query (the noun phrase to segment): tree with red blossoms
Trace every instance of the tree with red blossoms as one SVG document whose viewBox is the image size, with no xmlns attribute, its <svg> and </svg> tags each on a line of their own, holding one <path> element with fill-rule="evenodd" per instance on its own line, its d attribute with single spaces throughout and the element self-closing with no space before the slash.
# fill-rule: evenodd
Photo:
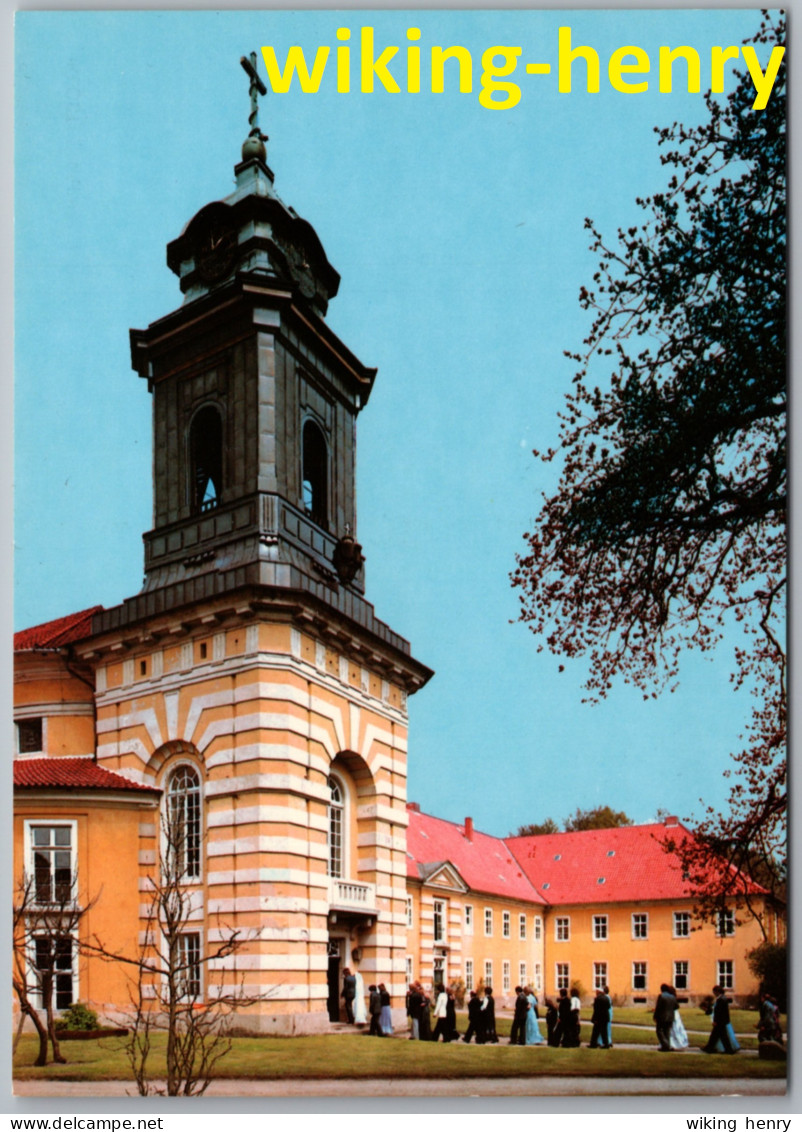
<svg viewBox="0 0 802 1132">
<path fill-rule="evenodd" d="M 754 712 L 742 749 L 733 755 L 728 813 L 708 809 L 692 840 L 678 846 L 702 913 L 712 917 L 728 899 L 750 909 L 766 929 L 761 909 L 738 878 L 745 871 L 771 892 L 782 896 L 785 875 L 786 737 L 785 595 L 786 585 L 786 216 L 785 96 L 783 64 L 765 110 L 753 110 L 754 85 L 744 74 L 728 97 L 706 97 L 707 117 L 701 126 L 674 125 L 656 131 L 670 177 L 666 189 L 637 202 L 645 217 L 609 242 L 586 220 L 600 262 L 591 287 L 580 291 L 580 304 L 594 319 L 581 350 L 570 354 L 578 368 L 561 417 L 559 446 L 539 456 L 548 463 L 562 461 L 558 488 L 546 498 L 511 580 L 520 592 L 520 616 L 553 654 L 589 660 L 588 692 L 591 701 L 606 696 L 615 677 L 636 685 L 648 698 L 676 685 L 682 652 L 689 649 L 709 653 L 736 627 L 742 634 L 733 656 L 732 682 L 754 696 Z M 784 22 L 765 15 L 754 42 L 768 48 L 784 41 Z"/>
</svg>

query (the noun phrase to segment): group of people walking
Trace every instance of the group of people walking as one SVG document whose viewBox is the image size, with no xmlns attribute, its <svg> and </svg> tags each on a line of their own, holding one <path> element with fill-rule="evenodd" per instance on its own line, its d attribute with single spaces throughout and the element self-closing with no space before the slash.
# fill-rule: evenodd
<svg viewBox="0 0 802 1132">
<path fill-rule="evenodd" d="M 576 988 L 561 988 L 556 1004 L 551 998 L 544 998 L 547 1037 L 540 1031 L 538 1000 L 530 986 L 515 988 L 515 1002 L 509 1042 L 514 1045 L 543 1045 L 567 1048 L 581 1046 L 580 999 Z M 431 999 L 420 982 L 412 982 L 407 990 L 406 1007 L 412 1040 L 451 1042 L 458 1039 L 456 994 L 453 988 L 438 984 Z M 684 1050 L 689 1048 L 689 1039 L 681 1018 L 676 987 L 663 983 L 654 1006 L 653 1018 L 660 1051 Z M 492 987 L 470 991 L 468 1005 L 468 1028 L 461 1041 L 468 1043 L 475 1038 L 476 1044 L 497 1043 L 495 1004 Z M 730 1020 L 729 1003 L 722 986 L 713 987 L 712 1030 L 703 1052 L 735 1054 L 740 1048 Z M 612 1048 L 612 1000 L 607 986 L 596 991 L 592 1010 L 590 1048 Z M 392 1036 L 391 996 L 384 983 L 368 986 L 369 1035 Z M 345 968 L 342 995 L 349 1024 L 367 1022 L 361 976 Z M 758 1040 L 782 1042 L 778 1003 L 771 995 L 763 994 L 761 1000 Z"/>
</svg>

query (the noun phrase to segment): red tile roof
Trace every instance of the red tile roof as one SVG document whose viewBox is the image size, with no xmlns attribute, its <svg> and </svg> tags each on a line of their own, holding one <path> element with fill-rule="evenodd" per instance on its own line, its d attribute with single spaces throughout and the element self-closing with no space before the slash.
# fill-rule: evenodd
<svg viewBox="0 0 802 1132">
<path fill-rule="evenodd" d="M 119 774 L 100 767 L 89 757 L 64 757 L 17 758 L 13 764 L 15 788 L 50 788 L 69 790 L 88 789 L 160 793 L 157 788 L 137 783 Z"/>
<path fill-rule="evenodd" d="M 103 605 L 97 605 L 88 609 L 17 632 L 14 636 L 14 651 L 29 650 L 38 648 L 54 649 L 88 636 L 91 632 L 91 623 L 93 615 L 103 609 Z"/>
<path fill-rule="evenodd" d="M 668 826 L 661 823 L 598 830 L 509 838 L 506 843 L 532 883 L 550 904 L 590 904 L 602 902 L 630 902 L 689 898 L 689 884 L 684 880 L 678 858 L 663 848 L 665 839 L 680 841 L 693 835 L 679 823 Z M 747 881 L 752 891 L 759 892 L 759 887 Z"/>
<path fill-rule="evenodd" d="M 474 830 L 470 840 L 464 835 L 466 827 L 408 808 L 409 826 L 407 832 L 407 875 L 419 880 L 429 875 L 435 863 L 450 862 L 472 890 L 498 896 L 544 904 L 503 840 Z"/>
</svg>

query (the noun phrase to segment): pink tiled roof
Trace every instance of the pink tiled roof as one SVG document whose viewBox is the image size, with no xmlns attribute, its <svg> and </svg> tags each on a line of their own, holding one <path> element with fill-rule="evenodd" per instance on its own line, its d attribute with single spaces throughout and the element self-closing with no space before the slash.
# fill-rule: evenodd
<svg viewBox="0 0 802 1132">
<path fill-rule="evenodd" d="M 465 827 L 445 820 L 421 813 L 416 809 L 408 809 L 409 825 L 407 832 L 407 875 L 416 879 L 423 879 L 431 873 L 433 864 L 448 862 L 455 866 L 463 880 L 472 890 L 513 899 L 544 903 L 502 840 L 474 830 L 470 840 L 465 835 Z"/>
<path fill-rule="evenodd" d="M 41 757 L 16 759 L 13 764 L 14 774 L 14 786 L 20 788 L 93 789 L 160 793 L 156 788 L 134 782 L 121 775 L 98 766 L 90 757 Z"/>
<path fill-rule="evenodd" d="M 15 651 L 43 648 L 55 649 L 87 636 L 91 633 L 91 623 L 93 615 L 103 609 L 103 605 L 97 605 L 88 609 L 17 632 L 14 636 L 14 647 Z"/>
<path fill-rule="evenodd" d="M 506 843 L 532 883 L 549 903 L 562 905 L 678 899 L 688 898 L 689 889 L 677 857 L 663 849 L 665 839 L 681 842 L 693 835 L 680 823 L 667 826 L 663 824 L 636 825 L 609 829 L 508 838 Z M 746 880 L 752 891 L 761 891 L 759 887 Z"/>
</svg>

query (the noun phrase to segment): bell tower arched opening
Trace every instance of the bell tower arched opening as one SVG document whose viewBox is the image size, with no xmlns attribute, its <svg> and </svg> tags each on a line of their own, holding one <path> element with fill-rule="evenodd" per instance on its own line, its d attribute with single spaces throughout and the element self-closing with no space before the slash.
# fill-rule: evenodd
<svg viewBox="0 0 802 1132">
<path fill-rule="evenodd" d="M 190 459 L 190 494 L 192 511 L 196 514 L 212 510 L 219 505 L 223 486 L 223 455 L 222 422 L 220 414 L 215 406 L 207 405 L 196 413 L 190 425 L 189 447 Z"/>
</svg>

